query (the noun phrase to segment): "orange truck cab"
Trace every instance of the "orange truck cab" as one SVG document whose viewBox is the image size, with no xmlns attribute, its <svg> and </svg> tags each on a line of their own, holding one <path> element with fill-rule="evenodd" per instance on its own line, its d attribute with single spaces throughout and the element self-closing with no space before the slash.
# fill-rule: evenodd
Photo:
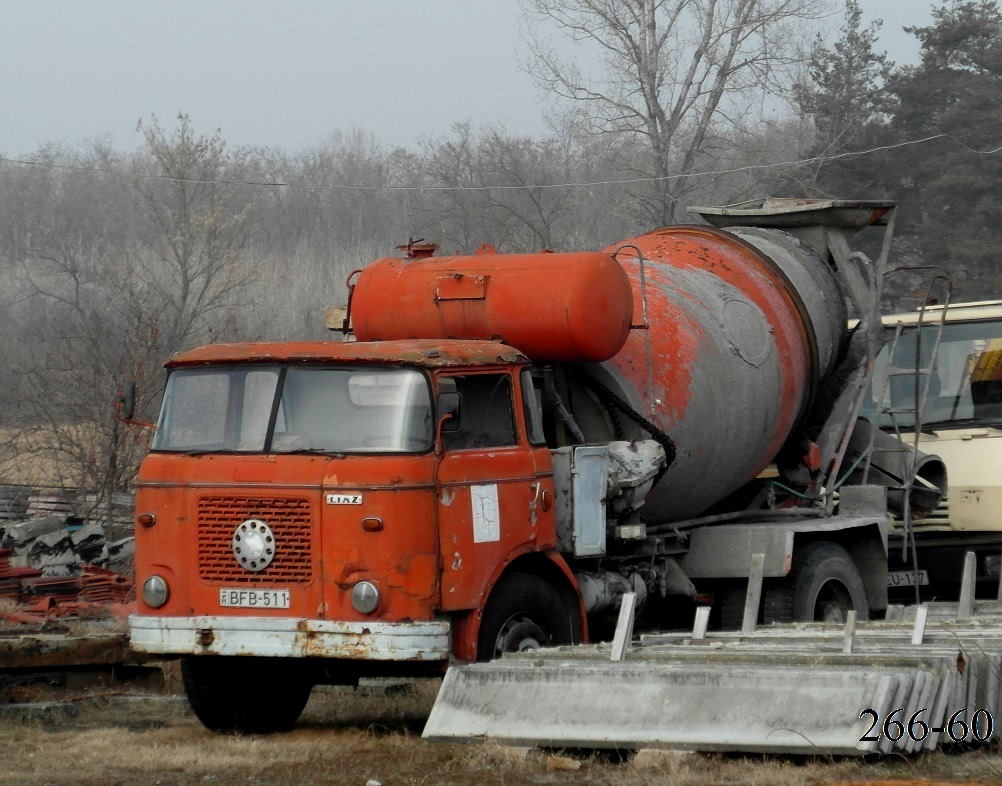
<svg viewBox="0 0 1002 786">
<path fill-rule="evenodd" d="M 553 470 L 541 429 L 540 408 L 527 357 L 511 347 L 488 341 L 413 340 L 364 343 L 319 342 L 212 345 L 174 356 L 155 440 L 137 478 L 137 576 L 142 583 L 138 614 L 131 619 L 132 647 L 140 652 L 181 655 L 186 688 L 196 713 L 210 728 L 272 729 L 292 725 L 316 682 L 352 683 L 386 665 L 418 674 L 444 670 L 450 656 L 471 661 L 511 648 L 582 641 L 584 620 L 574 576 L 556 549 Z M 535 588 L 526 602 L 526 582 Z"/>
</svg>

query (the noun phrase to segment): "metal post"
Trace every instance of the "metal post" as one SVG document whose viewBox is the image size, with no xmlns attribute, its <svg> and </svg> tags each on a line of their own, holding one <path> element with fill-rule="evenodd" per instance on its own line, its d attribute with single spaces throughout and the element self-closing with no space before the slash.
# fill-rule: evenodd
<svg viewBox="0 0 1002 786">
<path fill-rule="evenodd" d="M 710 610 L 710 606 L 699 606 L 695 612 L 695 619 L 692 637 L 693 641 L 704 640 L 709 620 Z"/>
<path fill-rule="evenodd" d="M 756 627 L 760 603 L 764 569 L 764 553 L 752 554 L 750 568 L 742 628 L 742 634 L 754 633 Z"/>
<path fill-rule="evenodd" d="M 1000 562 L 1000 572 L 999 583 L 997 593 L 997 600 L 1002 602 L 1002 562 Z"/>
<path fill-rule="evenodd" d="M 976 577 L 976 556 L 974 552 L 967 552 L 965 556 L 958 612 L 958 618 L 967 618 L 974 616 L 974 604 Z"/>
<path fill-rule="evenodd" d="M 911 645 L 922 645 L 929 611 L 929 607 L 924 604 L 917 608 L 915 622 L 912 635 Z"/>
<path fill-rule="evenodd" d="M 620 611 L 612 646 L 611 661 L 624 661 L 632 637 L 634 622 L 634 613 L 636 602 L 636 593 L 623 593 Z"/>
<path fill-rule="evenodd" d="M 855 634 L 856 630 L 857 614 L 856 610 L 848 610 L 844 632 L 843 654 L 851 654 L 853 650 Z"/>
</svg>

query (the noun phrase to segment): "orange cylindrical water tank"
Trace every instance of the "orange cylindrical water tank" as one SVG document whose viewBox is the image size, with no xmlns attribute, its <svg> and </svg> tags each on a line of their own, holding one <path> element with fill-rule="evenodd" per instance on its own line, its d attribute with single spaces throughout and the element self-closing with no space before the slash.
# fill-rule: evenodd
<svg viewBox="0 0 1002 786">
<path fill-rule="evenodd" d="M 608 253 L 583 252 L 435 257 L 411 259 L 387 258 L 372 263 L 360 273 L 352 297 L 352 320 L 356 337 L 361 341 L 418 338 L 498 339 L 517 348 L 535 360 L 604 361 L 615 355 L 627 341 L 633 312 L 633 296 L 626 272 Z"/>
</svg>

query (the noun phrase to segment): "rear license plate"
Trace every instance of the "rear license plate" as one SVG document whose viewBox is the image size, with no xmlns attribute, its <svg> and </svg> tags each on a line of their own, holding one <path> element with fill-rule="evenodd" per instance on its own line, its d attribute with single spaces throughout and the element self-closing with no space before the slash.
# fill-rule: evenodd
<svg viewBox="0 0 1002 786">
<path fill-rule="evenodd" d="M 887 575 L 887 587 L 911 586 L 915 586 L 915 573 L 912 571 L 890 571 Z M 929 585 L 928 573 L 924 570 L 919 570 L 919 585 L 924 586 Z"/>
<path fill-rule="evenodd" d="M 290 590 L 258 590 L 236 589 L 220 589 L 220 606 L 225 607 L 260 608 L 277 608 L 284 609 L 290 607 Z"/>
</svg>

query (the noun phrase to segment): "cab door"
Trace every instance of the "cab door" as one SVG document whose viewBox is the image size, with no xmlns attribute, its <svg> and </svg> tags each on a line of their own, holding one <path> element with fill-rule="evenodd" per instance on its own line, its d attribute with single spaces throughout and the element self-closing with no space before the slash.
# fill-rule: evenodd
<svg viewBox="0 0 1002 786">
<path fill-rule="evenodd" d="M 541 492 L 533 451 L 521 433 L 515 407 L 514 380 L 509 372 L 486 371 L 443 374 L 439 386 L 455 387 L 460 403 L 458 416 L 447 421 L 443 430 L 443 452 L 437 474 L 442 608 L 447 611 L 474 608 L 480 603 L 487 581 L 504 558 L 520 546 L 536 544 L 538 527 L 536 510 Z"/>
</svg>

